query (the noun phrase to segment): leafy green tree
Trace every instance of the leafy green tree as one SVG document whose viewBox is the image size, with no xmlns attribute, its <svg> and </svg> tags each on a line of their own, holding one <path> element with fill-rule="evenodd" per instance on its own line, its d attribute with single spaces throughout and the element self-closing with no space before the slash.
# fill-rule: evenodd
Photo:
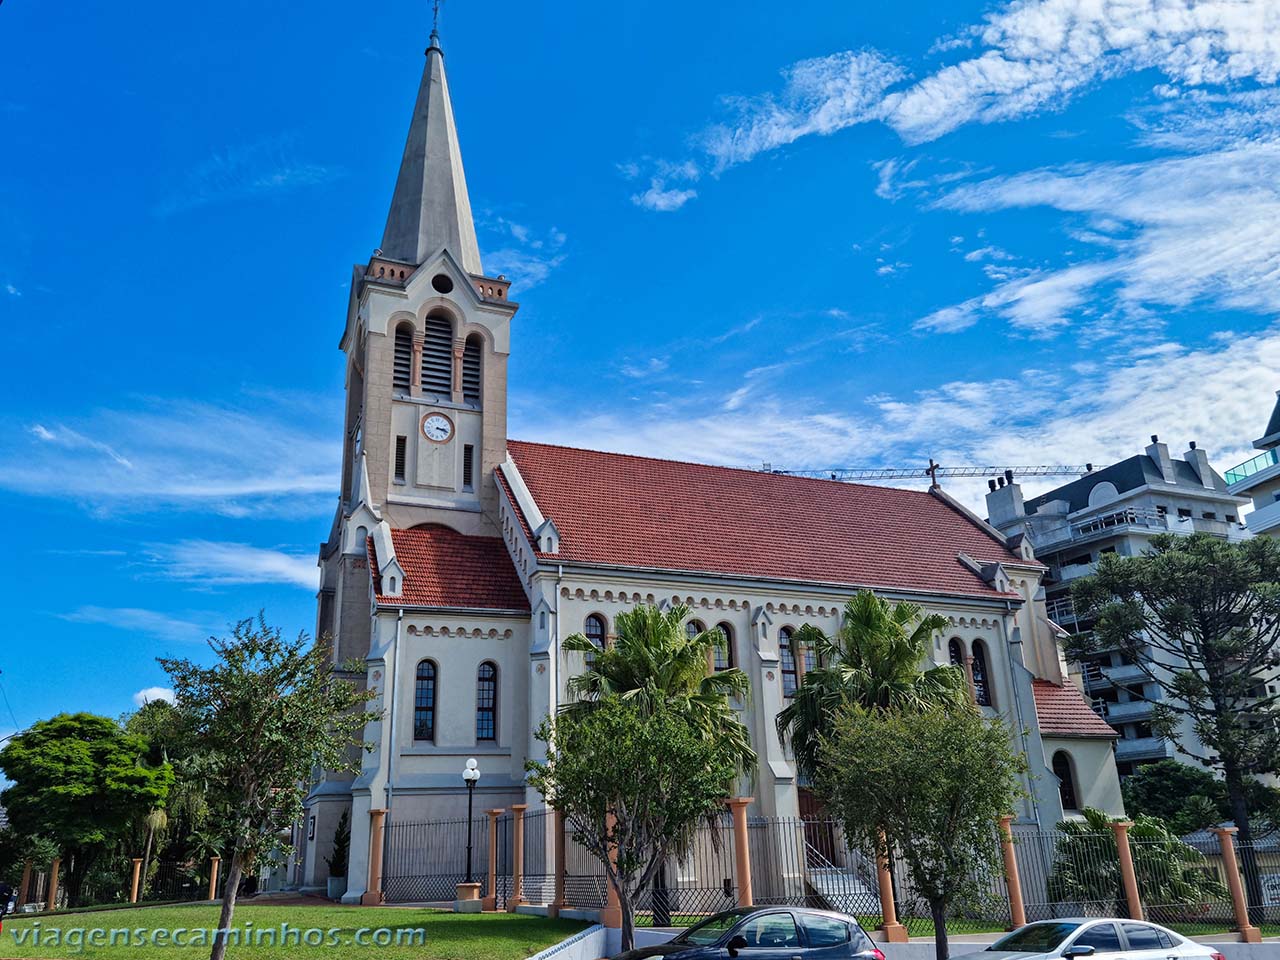
<svg viewBox="0 0 1280 960">
<path fill-rule="evenodd" d="M 1160 535 L 1152 538 L 1150 553 L 1135 558 L 1103 553 L 1095 574 L 1076 582 L 1073 592 L 1078 607 L 1095 622 L 1092 630 L 1073 638 L 1068 653 L 1078 660 L 1102 650 L 1120 649 L 1163 694 L 1152 710 L 1152 731 L 1172 742 L 1179 752 L 1223 773 L 1232 820 L 1237 825 L 1250 905 L 1262 904 L 1262 892 L 1251 845 L 1254 835 L 1247 783 L 1250 776 L 1280 772 L 1280 723 L 1276 722 L 1280 696 L 1266 690 L 1280 660 L 1280 540 L 1262 536 L 1233 544 L 1203 533 L 1190 536 Z M 1200 745 L 1189 743 L 1178 735 L 1184 723 L 1189 723 Z"/>
<path fill-rule="evenodd" d="M 126 830 L 133 819 L 163 805 L 174 776 L 168 764 L 151 765 L 147 761 L 147 743 L 142 738 L 126 733 L 115 720 L 87 713 L 63 714 L 37 723 L 11 740 L 0 753 L 0 769 L 12 784 L 0 794 L 12 828 L 24 837 L 46 837 L 56 844 L 66 869 L 65 887 L 70 904 L 78 904 L 85 879 L 97 861 Z"/>
<path fill-rule="evenodd" d="M 833 637 L 806 623 L 792 637 L 798 648 L 813 647 L 824 666 L 806 672 L 790 703 L 776 717 L 778 736 L 792 747 L 800 773 L 815 779 L 821 740 L 833 732 L 837 715 L 847 703 L 869 708 L 907 707 L 917 709 L 936 704 L 961 704 L 968 700 L 964 671 L 950 665 L 925 668 L 934 633 L 945 628 L 948 620 L 939 614 L 928 614 L 917 604 L 884 600 L 870 591 L 861 591 L 846 603 L 840 629 Z"/>
<path fill-rule="evenodd" d="M 312 643 L 304 633 L 288 642 L 261 617 L 237 623 L 230 638 L 208 641 L 216 662 L 208 668 L 185 659 L 160 659 L 173 685 L 190 740 L 198 747 L 188 762 L 191 774 L 204 782 L 211 816 L 226 844 L 227 872 L 218 932 L 212 945 L 211 960 L 223 960 L 241 876 L 280 846 L 279 835 L 297 820 L 313 769 L 340 771 L 353 769 L 357 762 L 351 750 L 369 717 L 363 707 L 374 695 L 357 687 L 334 666 L 328 643 Z"/>
<path fill-rule="evenodd" d="M 1125 810 L 1132 815 L 1145 814 L 1165 821 L 1173 833 L 1180 836 L 1231 820 L 1231 806 L 1224 781 L 1200 768 L 1170 758 L 1143 766 L 1122 782 Z M 1244 786 L 1255 834 L 1270 833 L 1280 826 L 1280 790 L 1250 779 Z"/>
<path fill-rule="evenodd" d="M 144 738 L 148 745 L 148 759 L 154 763 L 168 762 L 173 768 L 175 777 L 164 807 L 149 811 L 133 824 L 130 851 L 142 850 L 144 887 L 153 875 L 153 858 L 180 862 L 205 861 L 219 849 L 219 843 L 209 843 L 210 821 L 204 781 L 190 761 L 197 751 L 184 716 L 173 704 L 163 700 L 153 700 L 122 719 L 126 731 Z"/>
<path fill-rule="evenodd" d="M 1011 810 L 1022 793 L 1020 778 L 1026 771 L 1026 759 L 1011 747 L 1009 730 L 1000 719 L 986 720 L 972 704 L 869 708 L 852 705 L 838 713 L 832 734 L 819 742 L 817 790 L 831 811 L 842 821 L 849 842 L 870 857 L 886 856 L 894 849 L 906 868 L 913 887 L 928 904 L 934 924 L 937 960 L 947 960 L 949 953 L 946 925 L 950 911 L 979 904 L 989 887 L 986 881 L 1000 869 L 1000 849 L 996 832 L 997 819 Z"/>
<path fill-rule="evenodd" d="M 1128 907 L 1121 874 L 1112 817 L 1096 809 L 1085 809 L 1084 819 L 1059 822 L 1055 857 L 1047 883 L 1048 896 L 1054 902 L 1098 904 L 1111 915 L 1128 916 Z M 1164 908 L 1194 907 L 1228 898 L 1227 890 L 1206 869 L 1206 857 L 1174 835 L 1163 821 L 1151 816 L 1135 815 L 1129 836 L 1136 877 L 1144 902 Z"/>
<path fill-rule="evenodd" d="M 29 860 L 37 870 L 49 864 L 60 853 L 55 843 L 43 837 L 21 834 L 9 825 L 0 830 L 0 879 L 10 882 L 14 888 L 18 888 L 25 864 Z"/>
<path fill-rule="evenodd" d="M 610 693 L 596 700 L 593 710 L 561 713 L 553 729 L 549 719 L 542 724 L 536 736 L 548 745 L 546 760 L 527 762 L 529 780 L 562 815 L 574 838 L 602 862 L 622 910 L 622 950 L 633 948 L 635 899 L 669 857 L 683 855 L 693 837 L 699 820 L 721 809 L 741 757 L 735 742 L 708 737 L 700 722 L 679 701 L 647 701 Z"/>
<path fill-rule="evenodd" d="M 616 640 L 610 648 L 601 651 L 583 634 L 574 634 L 564 639 L 563 649 L 594 655 L 594 665 L 568 681 L 569 690 L 578 698 L 564 707 L 560 716 L 579 716 L 592 711 L 604 699 L 613 694 L 635 705 L 642 714 L 670 708 L 685 714 L 705 736 L 720 743 L 733 754 L 736 774 L 754 776 L 757 758 L 747 729 L 730 703 L 730 698 L 747 698 L 751 686 L 746 674 L 737 668 L 708 672 L 710 652 L 725 642 L 722 633 L 711 629 L 690 637 L 683 622 L 689 616 L 688 606 L 678 605 L 665 612 L 654 606 L 642 605 L 616 615 Z"/>
</svg>

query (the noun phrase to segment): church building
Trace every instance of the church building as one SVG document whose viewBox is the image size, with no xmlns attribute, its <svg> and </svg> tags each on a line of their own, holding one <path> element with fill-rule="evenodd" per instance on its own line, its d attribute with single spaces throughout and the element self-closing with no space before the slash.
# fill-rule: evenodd
<svg viewBox="0 0 1280 960">
<path fill-rule="evenodd" d="M 775 729 L 775 718 L 816 657 L 792 640 L 802 624 L 837 631 L 843 605 L 859 588 L 915 602 L 949 620 L 933 642 L 932 661 L 965 666 L 974 698 L 988 714 L 1004 716 L 1032 771 L 1017 821 L 1046 829 L 1085 805 L 1122 813 L 1113 749 L 1116 733 L 1088 707 L 1058 648 L 1061 631 L 1047 617 L 1041 581 L 1046 571 L 1024 539 L 1004 536 L 936 485 L 925 491 L 893 489 L 550 445 L 507 436 L 507 360 L 523 335 L 507 277 L 486 275 L 477 241 L 441 47 L 433 32 L 381 243 L 368 261 L 354 267 L 342 348 L 346 367 L 345 442 L 339 507 L 320 556 L 317 635 L 333 639 L 336 660 L 364 660 L 373 700 L 358 774 L 323 774 L 310 793 L 296 855 L 297 881 L 303 888 L 323 888 L 337 822 L 349 810 L 352 830 L 346 900 L 359 901 L 367 882 L 372 809 L 394 824 L 463 817 L 468 806 L 462 773 L 468 757 L 479 763 L 476 810 L 543 801 L 524 781 L 525 759 L 541 754 L 534 729 L 566 700 L 568 679 L 586 668 L 584 655 L 562 650 L 563 638 L 578 631 L 606 646 L 619 613 L 641 604 L 689 606 L 691 629 L 721 629 L 728 643 L 715 666 L 738 666 L 751 677 L 752 697 L 738 705 L 759 756 L 751 815 L 795 817 L 814 805 Z"/>
</svg>

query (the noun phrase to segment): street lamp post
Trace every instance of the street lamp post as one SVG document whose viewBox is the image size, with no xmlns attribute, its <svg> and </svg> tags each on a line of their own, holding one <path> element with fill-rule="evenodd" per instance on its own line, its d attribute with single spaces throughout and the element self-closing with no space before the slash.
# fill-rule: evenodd
<svg viewBox="0 0 1280 960">
<path fill-rule="evenodd" d="M 467 833 L 466 858 L 466 876 L 465 883 L 469 884 L 473 883 L 472 867 L 473 863 L 472 854 L 473 809 L 474 791 L 476 783 L 480 777 L 480 773 L 476 759 L 471 758 L 466 761 L 466 765 L 463 772 L 463 778 L 467 788 L 468 796 Z"/>
</svg>

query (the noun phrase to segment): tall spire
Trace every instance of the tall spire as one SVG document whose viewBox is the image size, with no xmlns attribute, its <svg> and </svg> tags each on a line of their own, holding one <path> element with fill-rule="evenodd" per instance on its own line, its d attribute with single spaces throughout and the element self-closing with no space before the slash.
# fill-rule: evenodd
<svg viewBox="0 0 1280 960">
<path fill-rule="evenodd" d="M 381 246 L 384 257 L 419 265 L 444 246 L 469 273 L 482 274 L 482 269 L 438 33 L 433 27 L 422 78 Z"/>
</svg>

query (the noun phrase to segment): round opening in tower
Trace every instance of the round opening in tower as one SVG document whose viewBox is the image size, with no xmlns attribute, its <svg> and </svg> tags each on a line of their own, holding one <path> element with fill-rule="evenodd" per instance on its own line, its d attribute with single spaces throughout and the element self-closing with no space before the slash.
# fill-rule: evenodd
<svg viewBox="0 0 1280 960">
<path fill-rule="evenodd" d="M 453 280 L 447 275 L 442 273 L 433 276 L 431 283 L 434 289 L 441 294 L 447 294 L 453 291 L 454 285 Z"/>
</svg>

